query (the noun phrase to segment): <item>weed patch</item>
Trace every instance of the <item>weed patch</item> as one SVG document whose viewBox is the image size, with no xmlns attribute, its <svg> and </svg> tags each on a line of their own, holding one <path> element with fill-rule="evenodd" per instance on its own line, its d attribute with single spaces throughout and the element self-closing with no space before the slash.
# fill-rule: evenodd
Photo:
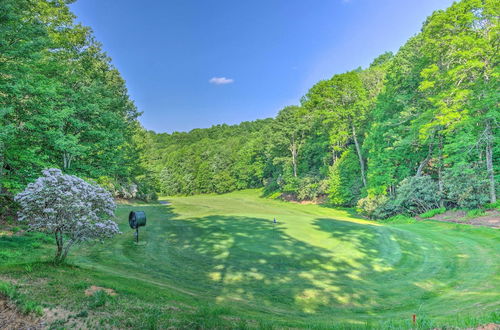
<svg viewBox="0 0 500 330">
<path fill-rule="evenodd" d="M 420 217 L 423 218 L 431 218 L 435 216 L 435 215 L 442 214 L 446 212 L 446 208 L 442 207 L 442 208 L 433 209 L 421 214 Z"/>
</svg>

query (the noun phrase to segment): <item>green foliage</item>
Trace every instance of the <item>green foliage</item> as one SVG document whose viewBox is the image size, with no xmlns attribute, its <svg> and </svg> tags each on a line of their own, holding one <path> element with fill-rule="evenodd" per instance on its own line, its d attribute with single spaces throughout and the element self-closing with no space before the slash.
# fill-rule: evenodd
<svg viewBox="0 0 500 330">
<path fill-rule="evenodd" d="M 316 200 L 320 198 L 326 194 L 327 182 L 326 180 L 320 181 L 320 179 L 316 177 L 306 176 L 301 179 L 299 185 L 297 192 L 297 200 Z"/>
<path fill-rule="evenodd" d="M 335 75 L 312 86 L 301 101 L 301 106 L 284 107 L 274 119 L 245 123 L 235 126 L 220 125 L 207 129 L 181 133 L 150 135 L 153 147 L 146 162 L 162 193 L 169 195 L 187 195 L 201 193 L 219 193 L 254 187 L 264 187 L 266 195 L 280 192 L 295 200 L 314 199 L 326 193 L 333 205 L 353 206 L 360 200 L 366 216 L 381 218 L 400 212 L 416 215 L 440 207 L 476 208 L 490 200 L 494 202 L 499 183 L 500 139 L 499 129 L 500 115 L 498 111 L 500 82 L 498 67 L 498 8 L 493 1 L 461 0 L 446 10 L 435 12 L 425 23 L 421 33 L 412 38 L 395 54 L 385 53 L 376 58 L 369 67 Z M 389 196 L 384 204 L 379 202 L 380 198 L 375 196 Z"/>
<path fill-rule="evenodd" d="M 452 207 L 456 207 L 466 209 L 471 209 L 478 208 L 485 204 L 489 200 L 488 191 L 488 180 L 484 171 L 477 167 L 473 167 L 462 165 L 446 170 L 443 178 L 444 184 L 444 190 L 447 202 Z"/>
<path fill-rule="evenodd" d="M 467 218 L 476 218 L 485 215 L 485 211 L 482 209 L 473 209 L 468 211 L 467 212 Z"/>
<path fill-rule="evenodd" d="M 500 200 L 494 203 L 488 203 L 483 206 L 484 209 L 489 210 L 494 210 L 492 209 L 500 210 Z"/>
<path fill-rule="evenodd" d="M 361 212 L 373 218 L 386 218 L 401 213 L 413 216 L 424 213 L 439 208 L 441 197 L 437 183 L 429 176 L 417 176 L 404 179 L 398 186 L 395 195 L 389 197 L 385 195 L 370 195 L 358 202 L 358 207 Z"/>
<path fill-rule="evenodd" d="M 381 215 L 381 209 L 388 203 L 389 199 L 386 195 L 373 195 L 360 199 L 357 203 L 357 210 L 358 212 L 367 216 L 372 219 L 375 218 L 384 218 L 386 214 Z"/>
<path fill-rule="evenodd" d="M 19 292 L 12 284 L 6 282 L 0 281 L 0 294 L 8 298 L 15 303 L 22 313 L 27 314 L 33 313 L 40 317 L 43 313 L 43 309 L 42 306 L 35 302 L 31 300 L 27 299 L 27 297 Z"/>
<path fill-rule="evenodd" d="M 97 184 L 109 191 L 113 196 L 113 197 L 127 199 L 137 199 L 142 200 L 147 202 L 157 200 L 158 198 L 155 187 L 153 183 L 153 179 L 149 177 L 143 176 L 139 176 L 134 179 L 134 181 L 117 181 L 110 177 L 106 176 L 101 176 L 95 180 Z"/>
<path fill-rule="evenodd" d="M 114 298 L 103 290 L 97 290 L 97 291 L 92 294 L 92 295 L 88 297 L 88 305 L 89 309 L 94 309 L 106 306 L 107 305 L 114 302 Z"/>
<path fill-rule="evenodd" d="M 15 202 L 12 195 L 8 193 L 0 193 L 0 221 L 13 222 L 15 216 L 19 208 L 18 204 Z"/>
<path fill-rule="evenodd" d="M 339 159 L 331 166 L 329 177 L 329 195 L 330 201 L 333 205 L 346 206 L 354 206 L 361 196 L 362 186 L 362 182 L 359 176 L 359 163 L 355 152 L 352 148 L 343 152 Z"/>
<path fill-rule="evenodd" d="M 5 192 L 13 194 L 23 189 L 26 184 L 34 180 L 43 169 L 51 167 L 63 169 L 67 173 L 89 178 L 108 176 L 117 181 L 133 181 L 136 176 L 144 173 L 141 162 L 139 140 L 135 137 L 142 129 L 136 119 L 139 114 L 133 103 L 128 97 L 125 83 L 88 28 L 76 23 L 75 18 L 65 1 L 31 0 L 5 0 L 0 3 L 1 26 L 0 31 L 0 91 L 0 188 L 2 217 L 5 209 L 12 207 L 2 198 Z"/>
<path fill-rule="evenodd" d="M 397 189 L 397 193 L 394 199 L 394 204 L 398 207 L 397 211 L 401 211 L 406 214 L 415 215 L 421 214 L 439 207 L 441 197 L 439 191 L 438 184 L 429 176 L 422 176 L 420 177 L 412 177 L 404 179 L 399 185 Z"/>
<path fill-rule="evenodd" d="M 383 220 L 382 221 L 383 223 L 394 224 L 412 224 L 416 222 L 415 218 L 403 215 L 396 215 Z"/>
<path fill-rule="evenodd" d="M 82 177 L 99 180 L 117 197 L 156 200 L 156 191 L 166 195 L 185 195 L 226 192 L 263 186 L 266 194 L 285 193 L 295 200 L 320 199 L 327 193 L 331 204 L 348 206 L 359 203 L 367 216 L 381 218 L 403 212 L 414 215 L 439 207 L 477 208 L 486 203 L 495 201 L 500 179 L 500 111 L 500 73 L 498 68 L 499 8 L 495 1 L 462 0 L 443 10 L 433 13 L 426 21 L 420 33 L 410 39 L 396 54 L 384 53 L 374 59 L 370 66 L 335 75 L 312 86 L 297 106 L 284 107 L 275 118 L 193 130 L 187 133 L 157 134 L 144 130 L 137 121 L 139 113 L 128 96 L 124 81 L 87 28 L 77 23 L 66 2 L 44 0 L 4 0 L 0 5 L 2 24 L 0 31 L 0 127 L 0 218 L 12 219 L 16 209 L 6 196 L 18 192 L 44 168 L 54 167 Z M 424 176 L 427 187 L 417 181 Z M 389 196 L 383 204 L 380 196 Z"/>
<path fill-rule="evenodd" d="M 435 216 L 446 212 L 446 208 L 442 207 L 440 208 L 433 209 L 421 214 L 420 215 L 421 218 L 431 218 Z"/>
</svg>

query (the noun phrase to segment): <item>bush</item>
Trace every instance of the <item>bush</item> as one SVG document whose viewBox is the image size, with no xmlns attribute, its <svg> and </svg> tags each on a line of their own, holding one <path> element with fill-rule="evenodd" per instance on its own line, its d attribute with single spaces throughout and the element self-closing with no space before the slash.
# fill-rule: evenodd
<svg viewBox="0 0 500 330">
<path fill-rule="evenodd" d="M 469 210 L 467 213 L 467 218 L 476 218 L 485 215 L 485 211 L 482 209 L 472 209 L 474 210 Z"/>
<path fill-rule="evenodd" d="M 500 210 L 500 200 L 496 201 L 498 202 L 492 203 L 488 203 L 483 206 L 484 209 L 488 210 L 492 210 L 497 209 L 495 210 Z"/>
<path fill-rule="evenodd" d="M 150 179 L 146 177 L 141 177 L 143 178 L 137 178 L 136 181 L 137 185 L 137 189 L 136 198 L 147 202 L 157 200 L 158 198 L 155 187 L 153 183 Z"/>
<path fill-rule="evenodd" d="M 120 182 L 106 176 L 102 176 L 95 181 L 101 186 L 111 193 L 113 197 L 117 198 L 130 199 L 139 199 L 147 202 L 150 201 L 157 200 L 158 197 L 152 180 L 146 177 L 139 177 L 134 180 L 134 182 Z"/>
<path fill-rule="evenodd" d="M 394 202 L 395 207 L 403 213 L 414 216 L 440 207 L 440 203 L 441 197 L 439 192 L 438 185 L 430 176 L 413 176 L 405 179 L 398 185 Z"/>
<path fill-rule="evenodd" d="M 374 196 L 370 196 L 360 199 L 357 204 L 357 211 L 364 215 L 368 216 L 370 219 L 377 218 L 383 218 L 387 216 L 381 216 L 380 211 L 389 200 L 389 198 L 385 195 L 376 195 Z"/>
<path fill-rule="evenodd" d="M 424 213 L 419 216 L 422 218 L 431 218 L 435 216 L 436 215 L 441 214 L 446 212 L 446 208 L 442 207 L 442 208 L 433 209 Z"/>
<path fill-rule="evenodd" d="M 303 178 L 302 177 L 299 183 L 299 187 L 297 193 L 297 200 L 315 200 L 325 194 L 327 184 L 326 180 L 322 180 L 318 177 L 312 176 L 307 176 Z"/>
<path fill-rule="evenodd" d="M 359 162 L 355 151 L 349 148 L 347 151 L 343 152 L 340 158 L 330 167 L 329 178 L 329 190 L 328 190 L 330 202 L 334 205 L 345 206 L 354 206 L 361 196 L 363 185 L 360 176 L 360 171 Z"/>
<path fill-rule="evenodd" d="M 104 306 L 110 303 L 111 302 L 113 302 L 114 298 L 106 293 L 106 292 L 102 290 L 99 290 L 95 292 L 89 297 L 89 300 L 88 305 L 90 309 L 93 309 Z"/>
<path fill-rule="evenodd" d="M 19 207 L 19 206 L 14 200 L 13 196 L 11 194 L 5 193 L 1 193 L 0 191 L 0 221 L 9 221 L 9 222 L 14 220 Z"/>
<path fill-rule="evenodd" d="M 381 195 L 369 196 L 358 201 L 358 208 L 360 212 L 372 218 L 383 219 L 393 216 L 399 213 L 413 216 L 424 213 L 439 207 L 440 197 L 437 183 L 432 180 L 430 176 L 422 176 L 420 177 L 412 177 L 404 179 L 397 188 L 395 197 L 390 198 L 385 195 Z"/>
<path fill-rule="evenodd" d="M 465 165 L 461 165 L 445 170 L 443 177 L 444 185 L 444 189 L 447 205 L 451 207 L 457 207 L 463 209 L 477 209 L 489 201 L 488 188 L 488 181 L 484 172 L 477 168 Z"/>
</svg>

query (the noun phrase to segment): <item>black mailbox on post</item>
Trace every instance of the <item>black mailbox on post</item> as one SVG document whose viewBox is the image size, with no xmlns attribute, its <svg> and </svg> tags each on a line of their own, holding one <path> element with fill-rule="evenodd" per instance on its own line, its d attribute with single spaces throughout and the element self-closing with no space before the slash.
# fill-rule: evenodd
<svg viewBox="0 0 500 330">
<path fill-rule="evenodd" d="M 135 238 L 136 236 L 136 242 L 138 242 L 139 238 L 139 227 L 147 225 L 146 224 L 146 216 L 145 212 L 141 211 L 131 211 L 129 215 L 129 224 L 132 229 L 136 229 Z"/>
</svg>

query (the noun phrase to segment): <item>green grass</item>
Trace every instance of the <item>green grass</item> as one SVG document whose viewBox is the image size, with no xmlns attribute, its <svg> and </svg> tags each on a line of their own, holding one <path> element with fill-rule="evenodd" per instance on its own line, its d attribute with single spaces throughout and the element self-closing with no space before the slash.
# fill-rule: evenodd
<svg viewBox="0 0 500 330">
<path fill-rule="evenodd" d="M 33 313 L 39 316 L 43 314 L 43 310 L 41 306 L 37 303 L 29 299 L 18 291 L 15 286 L 9 283 L 0 281 L 0 295 L 8 298 L 17 305 L 18 308 L 22 313 L 27 314 Z"/>
<path fill-rule="evenodd" d="M 485 215 L 485 210 L 481 209 L 472 209 L 467 211 L 467 218 L 471 219 L 479 217 Z"/>
<path fill-rule="evenodd" d="M 421 214 L 420 217 L 423 218 L 431 218 L 435 216 L 436 215 L 441 214 L 446 212 L 446 208 L 442 207 L 442 208 L 433 209 Z"/>
<path fill-rule="evenodd" d="M 20 291 L 47 307 L 63 306 L 87 324 L 138 328 L 166 328 L 170 326 L 181 328 L 267 328 L 304 327 L 318 329 L 382 328 L 387 329 L 417 328 L 426 329 L 445 325 L 464 327 L 499 321 L 500 289 L 500 236 L 495 229 L 439 222 L 396 218 L 382 224 L 357 218 L 351 210 L 340 210 L 314 205 L 300 205 L 259 197 L 260 191 L 244 191 L 230 194 L 167 198 L 171 205 L 144 204 L 120 206 L 116 214 L 123 234 L 104 245 L 92 244 L 73 250 L 67 266 L 55 267 L 49 261 L 53 253 L 50 239 L 39 237 L 0 237 L 0 251 L 9 251 L 0 264 L 0 276 L 17 279 Z M 140 230 L 140 244 L 133 243 L 133 232 L 128 226 L 127 217 L 130 210 L 144 210 L 148 217 L 148 225 Z M 84 292 L 91 284 L 113 289 L 119 294 L 111 298 L 102 293 L 87 298 Z M 417 324 L 412 326 L 411 314 L 417 314 Z M 84 317 L 77 316 L 84 310 Z"/>
<path fill-rule="evenodd" d="M 487 210 L 500 210 L 500 200 L 496 201 L 498 202 L 493 203 L 489 203 L 483 206 Z"/>
</svg>

